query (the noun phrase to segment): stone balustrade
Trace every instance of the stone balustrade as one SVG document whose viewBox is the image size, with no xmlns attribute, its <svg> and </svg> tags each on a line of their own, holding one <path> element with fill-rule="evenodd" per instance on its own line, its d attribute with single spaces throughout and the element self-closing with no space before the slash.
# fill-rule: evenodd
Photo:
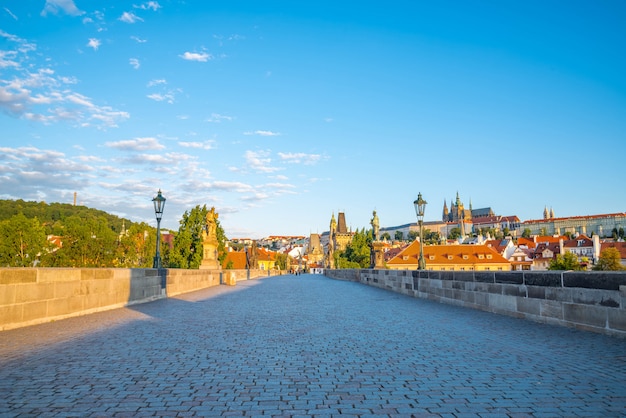
<svg viewBox="0 0 626 418">
<path fill-rule="evenodd" d="M 325 270 L 324 274 L 331 278 L 355 281 L 407 295 L 536 321 L 626 337 L 626 272 L 583 272 L 561 271 L 496 272 L 410 271 L 392 270 L 353 269 L 349 270 Z"/>
<path fill-rule="evenodd" d="M 276 271 L 252 270 L 195 270 L 173 269 L 126 269 L 104 268 L 0 268 L 0 330 L 4 330 L 106 310 L 150 301 L 222 284 L 235 285 L 238 280 L 253 279 L 281 273 Z"/>
</svg>

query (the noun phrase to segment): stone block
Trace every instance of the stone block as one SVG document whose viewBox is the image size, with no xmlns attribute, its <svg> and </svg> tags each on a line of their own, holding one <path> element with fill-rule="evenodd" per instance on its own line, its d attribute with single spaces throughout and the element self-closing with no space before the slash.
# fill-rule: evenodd
<svg viewBox="0 0 626 418">
<path fill-rule="evenodd" d="M 536 316 L 541 316 L 541 301 L 537 299 L 532 299 L 521 297 L 517 298 L 517 308 L 519 312 Z"/>
<path fill-rule="evenodd" d="M 520 285 L 524 283 L 524 276 L 522 272 L 499 272 L 495 274 L 495 283 L 512 284 L 516 284 Z"/>
<path fill-rule="evenodd" d="M 14 304 L 12 305 L 0 306 L 0 329 L 11 329 L 10 325 L 15 324 L 22 322 L 23 304 Z"/>
<path fill-rule="evenodd" d="M 595 306 L 578 304 L 564 303 L 563 306 L 563 319 L 570 322 L 580 324 L 603 328 L 607 326 L 607 308 Z"/>
<path fill-rule="evenodd" d="M 597 305 L 609 307 L 620 307 L 620 296 L 619 292 L 607 290 L 586 289 L 580 288 L 572 288 L 572 302 L 576 303 L 593 305 Z"/>
<path fill-rule="evenodd" d="M 545 299 L 546 297 L 546 288 L 544 287 L 535 286 L 528 285 L 526 286 L 527 292 L 527 294 L 529 298 L 540 299 Z"/>
<path fill-rule="evenodd" d="M 532 271 L 528 272 L 523 272 L 525 284 L 531 286 L 558 287 L 561 287 L 561 272 L 543 271 Z"/>
<path fill-rule="evenodd" d="M 497 294 L 489 294 L 489 306 L 496 310 L 500 310 L 509 312 L 513 312 L 517 311 L 517 298 L 510 296 L 501 295 Z"/>
<path fill-rule="evenodd" d="M 45 301 L 35 301 L 23 304 L 22 309 L 23 309 L 22 314 L 21 322 L 35 321 L 36 320 L 43 319 L 47 317 L 47 308 L 48 302 L 44 300 Z"/>
<path fill-rule="evenodd" d="M 500 284 L 494 284 L 488 283 L 487 285 L 487 289 L 488 293 L 493 294 L 502 294 L 503 292 L 502 285 Z"/>
<path fill-rule="evenodd" d="M 60 282 L 73 281 L 77 281 L 81 280 L 82 272 L 83 269 L 71 268 L 38 268 L 38 283 L 49 282 L 53 282 L 55 283 Z"/>
<path fill-rule="evenodd" d="M 474 273 L 472 272 L 454 272 L 454 279 L 455 281 L 468 282 L 473 282 L 474 280 Z"/>
<path fill-rule="evenodd" d="M 16 291 L 17 285 L 13 284 L 9 284 L 3 285 L 0 284 L 0 306 L 9 305 L 15 303 Z"/>
<path fill-rule="evenodd" d="M 0 285 L 16 284 L 21 283 L 37 283 L 37 270 L 32 268 L 2 268 L 0 271 Z"/>
<path fill-rule="evenodd" d="M 619 331 L 626 332 L 626 310 L 622 309 L 607 309 L 608 325 L 610 329 Z"/>
<path fill-rule="evenodd" d="M 522 297 L 526 297 L 526 287 L 522 285 L 504 284 L 501 285 L 503 295 Z"/>
<path fill-rule="evenodd" d="M 474 271 L 474 279 L 476 282 L 491 283 L 495 283 L 495 279 L 494 274 L 493 272 L 480 271 L 476 271 L 475 273 Z"/>
<path fill-rule="evenodd" d="M 17 285 L 15 289 L 15 303 L 21 303 L 52 299 L 54 295 L 54 283 L 29 283 L 27 284 Z"/>
<path fill-rule="evenodd" d="M 473 292 L 463 291 L 459 291 L 459 296 L 460 300 L 469 304 L 474 304 L 475 302 L 475 298 L 476 294 Z"/>
<path fill-rule="evenodd" d="M 572 302 L 572 289 L 564 288 L 558 288 L 548 287 L 545 291 L 545 299 L 563 302 Z"/>
<path fill-rule="evenodd" d="M 620 285 L 626 285 L 626 274 L 619 272 L 565 272 L 563 275 L 563 285 L 566 287 L 573 287 L 595 289 L 614 290 L 618 291 Z"/>
<path fill-rule="evenodd" d="M 489 294 L 485 293 L 478 293 L 474 292 L 474 302 L 475 304 L 480 306 L 487 307 L 489 306 Z"/>
<path fill-rule="evenodd" d="M 564 319 L 563 318 L 563 307 L 562 303 L 554 301 L 548 300 L 539 300 L 540 304 L 540 314 L 542 317 L 553 318 L 560 320 Z"/>
</svg>

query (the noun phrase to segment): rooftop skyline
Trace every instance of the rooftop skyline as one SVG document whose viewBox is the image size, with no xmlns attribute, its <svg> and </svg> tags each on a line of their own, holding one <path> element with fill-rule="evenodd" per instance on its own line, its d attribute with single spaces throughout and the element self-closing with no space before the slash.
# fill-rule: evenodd
<svg viewBox="0 0 626 418">
<path fill-rule="evenodd" d="M 198 0 L 125 2 L 93 2 L 75 0 L 5 1 L 0 11 L 0 198 L 72 203 L 77 191 L 78 203 L 156 226 L 151 200 L 160 188 L 167 200 L 161 227 L 176 230 L 183 213 L 197 205 L 215 206 L 228 238 L 307 234 L 326 231 L 332 214 L 344 211 L 349 228 L 366 228 L 375 209 L 383 227 L 416 222 L 413 202 L 420 191 L 427 202 L 425 221 L 440 220 L 443 203 L 455 200 L 457 191 L 466 208 L 491 207 L 497 215 L 517 215 L 521 220 L 542 219 L 544 207 L 553 208 L 557 217 L 626 212 L 626 197 L 622 191 L 626 150 L 626 34 L 626 3 L 617 1 L 439 2 L 333 2 L 241 1 L 217 3 Z"/>
</svg>

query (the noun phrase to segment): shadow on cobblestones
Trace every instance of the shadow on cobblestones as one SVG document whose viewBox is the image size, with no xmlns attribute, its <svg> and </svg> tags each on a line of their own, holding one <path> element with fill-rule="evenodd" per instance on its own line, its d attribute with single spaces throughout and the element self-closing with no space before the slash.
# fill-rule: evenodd
<svg viewBox="0 0 626 418">
<path fill-rule="evenodd" d="M 34 415 L 57 416 L 377 416 L 524 417 L 573 416 L 626 416 L 626 340 L 515 319 L 412 298 L 355 283 L 331 280 L 322 276 L 301 275 L 240 282 L 234 287 L 221 286 L 133 307 L 0 333 L 0 394 L 0 416 Z"/>
</svg>

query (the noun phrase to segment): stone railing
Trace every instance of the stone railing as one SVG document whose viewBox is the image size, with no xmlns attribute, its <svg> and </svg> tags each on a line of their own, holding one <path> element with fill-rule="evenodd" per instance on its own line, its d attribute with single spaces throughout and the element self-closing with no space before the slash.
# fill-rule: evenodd
<svg viewBox="0 0 626 418">
<path fill-rule="evenodd" d="M 369 285 L 416 297 L 528 319 L 544 323 L 555 324 L 612 335 L 626 337 L 626 272 L 580 272 L 566 271 L 491 272 L 400 271 L 392 270 L 353 269 L 349 270 L 325 270 L 324 275 L 335 279 L 356 281 Z"/>
<path fill-rule="evenodd" d="M 237 281 L 265 277 L 281 273 L 276 271 L 252 270 L 194 270 L 170 269 L 57 268 L 0 268 L 0 330 L 4 330 L 136 304 L 176 295 L 222 284 L 235 285 Z"/>
</svg>

